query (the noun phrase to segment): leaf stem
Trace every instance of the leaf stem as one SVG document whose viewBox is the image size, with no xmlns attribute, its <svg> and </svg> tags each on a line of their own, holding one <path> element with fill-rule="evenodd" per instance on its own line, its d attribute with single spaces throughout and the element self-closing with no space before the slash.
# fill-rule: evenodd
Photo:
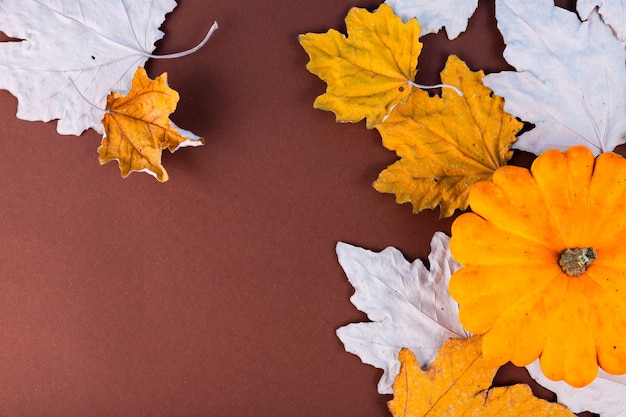
<svg viewBox="0 0 626 417">
<path fill-rule="evenodd" d="M 442 88 L 449 88 L 455 91 L 458 95 L 462 97 L 464 95 L 462 91 L 458 88 L 454 86 L 447 84 L 438 84 L 430 86 L 429 86 L 418 84 L 412 81 L 408 80 L 408 82 L 411 86 L 424 89 Z"/>
<path fill-rule="evenodd" d="M 194 47 L 190 49 L 176 53 L 161 55 L 145 54 L 146 57 L 157 59 L 170 59 L 182 57 L 193 53 L 197 51 L 203 47 L 207 42 L 216 29 L 217 31 L 218 25 L 215 21 L 202 41 Z"/>
</svg>

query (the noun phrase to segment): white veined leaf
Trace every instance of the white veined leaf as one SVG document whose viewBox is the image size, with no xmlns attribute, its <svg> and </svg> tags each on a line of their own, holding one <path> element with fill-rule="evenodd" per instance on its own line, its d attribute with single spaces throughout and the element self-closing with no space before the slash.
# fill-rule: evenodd
<svg viewBox="0 0 626 417">
<path fill-rule="evenodd" d="M 610 27 L 603 23 L 596 10 L 592 12 L 588 21 L 581 22 L 576 14 L 560 8 L 545 0 L 496 0 L 496 17 L 506 45 L 503 56 L 516 70 L 487 75 L 482 81 L 496 93 L 505 98 L 505 110 L 523 120 L 535 124 L 534 128 L 520 136 L 513 147 L 537 154 L 552 148 L 563 150 L 575 145 L 585 145 L 596 154 L 613 150 L 616 146 L 626 142 L 626 48 Z"/>
<path fill-rule="evenodd" d="M 582 388 L 576 388 L 572 387 L 563 381 L 553 381 L 548 378 L 542 373 L 538 360 L 526 367 L 532 378 L 536 380 L 539 384 L 555 393 L 557 397 L 558 402 L 568 407 L 572 412 L 577 413 L 585 411 L 589 411 L 598 414 L 602 417 L 626 417 L 626 375 L 620 376 L 611 375 L 600 369 L 598 376 L 592 383 Z"/>
<path fill-rule="evenodd" d="M 106 103 L 106 97 L 111 90 L 127 90 L 137 67 L 143 66 L 154 50 L 156 41 L 162 38 L 163 34 L 159 29 L 166 16 L 177 4 L 173 0 L 3 0 L 0 3 L 0 31 L 22 41 L 0 43 L 0 88 L 8 90 L 18 98 L 17 116 L 22 119 L 47 121 L 58 119 L 57 129 L 59 133 L 78 135 L 90 127 L 102 134 L 101 121 Z"/>
<path fill-rule="evenodd" d="M 474 13 L 478 5 L 478 0 L 387 0 L 384 2 L 393 8 L 395 14 L 401 17 L 405 22 L 412 18 L 416 18 L 420 24 L 421 30 L 420 37 L 430 33 L 435 33 L 444 28 L 447 34 L 448 39 L 454 39 L 467 29 L 468 21 Z"/>
<path fill-rule="evenodd" d="M 626 4 L 625 0 L 576 0 L 576 8 L 579 15 L 583 20 L 587 20 L 595 8 L 598 7 L 598 12 L 602 17 L 603 21 L 613 29 L 619 39 L 626 42 Z"/>
<path fill-rule="evenodd" d="M 337 246 L 338 259 L 355 291 L 350 300 L 358 309 L 366 313 L 371 322 L 349 324 L 337 330 L 337 335 L 344 344 L 346 351 L 356 354 L 363 362 L 385 370 L 378 384 L 378 391 L 382 394 L 392 393 L 392 384 L 400 369 L 398 354 L 403 347 L 410 348 L 424 368 L 428 367 L 445 341 L 450 338 L 464 338 L 469 336 L 458 320 L 458 305 L 450 296 L 447 289 L 450 277 L 460 266 L 452 259 L 449 249 L 449 237 L 438 231 L 433 237 L 429 256 L 430 270 L 419 260 L 409 263 L 397 249 L 389 247 L 378 253 L 339 242 Z"/>
</svg>

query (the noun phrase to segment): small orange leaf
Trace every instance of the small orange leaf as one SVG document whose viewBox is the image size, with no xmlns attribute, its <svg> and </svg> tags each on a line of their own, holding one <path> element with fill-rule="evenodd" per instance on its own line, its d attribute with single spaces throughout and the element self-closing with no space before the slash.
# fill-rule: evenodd
<svg viewBox="0 0 626 417">
<path fill-rule="evenodd" d="M 481 350 L 482 336 L 475 336 L 468 339 L 449 339 L 440 350 L 436 359 L 432 364 L 428 372 L 422 371 L 418 362 L 412 352 L 404 348 L 399 355 L 401 369 L 393 386 L 395 398 L 387 403 L 394 417 L 454 417 L 458 416 L 475 417 L 512 417 L 516 416 L 537 417 L 575 417 L 564 405 L 547 402 L 533 396 L 531 389 L 527 385 L 521 384 L 508 387 L 499 387 L 491 388 L 492 381 L 498 369 L 498 365 L 483 358 Z"/>
<path fill-rule="evenodd" d="M 431 97 L 423 90 L 413 89 L 407 103 L 396 106 L 387 119 L 376 127 L 382 135 L 384 147 L 395 151 L 401 159 L 382 172 L 373 186 L 380 192 L 395 193 L 397 203 L 412 202 L 414 212 L 441 205 L 441 217 L 450 217 L 456 209 L 467 209 L 469 190 L 478 181 L 489 179 L 496 169 L 506 164 L 512 155 L 510 146 L 516 140 L 515 136 L 523 124 L 503 110 L 504 100 L 482 84 L 483 71 L 473 72 L 457 56 L 450 56 L 441 75 L 442 83 L 461 89 L 463 96 L 449 88 L 443 88 L 442 97 Z"/>
<path fill-rule="evenodd" d="M 118 160 L 122 177 L 127 177 L 131 171 L 141 171 L 148 172 L 162 182 L 168 181 L 168 175 L 161 163 L 162 150 L 168 147 L 172 153 L 180 147 L 204 145 L 204 140 L 187 131 L 180 129 L 169 120 L 169 116 L 176 108 L 179 97 L 178 93 L 167 85 L 167 74 L 165 73 L 153 80 L 149 79 L 143 67 L 137 67 L 130 91 L 125 95 L 112 91 L 107 98 L 106 112 L 102 121 L 105 131 L 101 145 L 98 149 L 100 163 L 104 164 L 113 160 Z"/>
<path fill-rule="evenodd" d="M 413 87 L 412 83 L 415 76 L 418 57 L 421 51 L 422 45 L 418 40 L 420 28 L 416 18 L 404 24 L 401 19 L 394 14 L 390 6 L 383 4 L 372 14 L 365 9 L 355 8 L 351 9 L 346 18 L 347 37 L 333 29 L 323 34 L 308 33 L 299 36 L 300 43 L 311 58 L 306 68 L 328 84 L 326 92 L 315 100 L 314 107 L 320 109 L 334 112 L 338 122 L 357 122 L 366 117 L 367 128 L 372 128 L 383 120 L 394 106 L 405 101 Z"/>
</svg>

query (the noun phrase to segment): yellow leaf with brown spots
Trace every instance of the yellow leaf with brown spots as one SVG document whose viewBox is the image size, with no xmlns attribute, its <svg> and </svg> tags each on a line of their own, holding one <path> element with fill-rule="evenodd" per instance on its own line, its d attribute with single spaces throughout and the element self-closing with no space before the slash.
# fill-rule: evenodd
<svg viewBox="0 0 626 417">
<path fill-rule="evenodd" d="M 404 349 L 399 354 L 401 369 L 393 385 L 394 397 L 388 404 L 393 417 L 515 417 L 576 417 L 565 406 L 553 403 L 534 397 L 529 385 L 519 384 L 508 387 L 490 387 L 499 365 L 482 357 L 482 336 L 475 336 L 467 339 L 449 339 L 440 350 L 437 357 L 427 372 L 422 371 L 418 362 L 411 351 Z"/>
<path fill-rule="evenodd" d="M 468 205 L 469 190 L 477 182 L 489 179 L 495 170 L 504 165 L 512 156 L 511 144 L 516 140 L 516 134 L 523 124 L 504 111 L 504 100 L 495 94 L 482 83 L 483 71 L 473 72 L 457 56 L 450 56 L 441 75 L 442 83 L 459 89 L 463 95 L 451 88 L 442 88 L 442 96 L 430 97 L 428 93 L 420 89 L 413 89 L 406 103 L 397 105 L 386 120 L 375 127 L 382 135 L 384 147 L 396 152 L 401 159 L 382 171 L 374 185 L 377 191 L 395 194 L 397 203 L 411 202 L 416 213 L 424 209 L 440 206 L 441 217 L 450 217 L 456 209 L 465 210 Z"/>
<path fill-rule="evenodd" d="M 108 95 L 105 115 L 102 121 L 104 128 L 104 134 L 101 145 L 98 149 L 100 163 L 104 164 L 113 160 L 118 161 L 122 177 L 127 177 L 131 171 L 144 171 L 154 176 L 161 182 L 168 181 L 168 175 L 161 163 L 162 150 L 167 148 L 172 152 L 183 146 L 196 146 L 204 144 L 204 140 L 190 132 L 179 128 L 169 120 L 169 115 L 175 111 L 179 98 L 179 94 L 168 86 L 166 72 L 152 81 L 147 75 L 144 67 L 137 67 L 130 89 L 127 94 L 112 92 Z"/>
</svg>

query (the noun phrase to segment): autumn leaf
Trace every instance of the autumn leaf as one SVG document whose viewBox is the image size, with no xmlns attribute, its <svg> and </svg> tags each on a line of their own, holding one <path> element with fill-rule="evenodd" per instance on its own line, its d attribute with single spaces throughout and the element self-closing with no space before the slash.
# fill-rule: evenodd
<svg viewBox="0 0 626 417">
<path fill-rule="evenodd" d="M 8 90 L 18 98 L 17 117 L 26 120 L 37 120 L 48 121 L 58 118 L 57 129 L 59 133 L 79 135 L 90 127 L 102 134 L 101 122 L 106 95 L 112 90 L 127 90 L 136 68 L 144 65 L 148 59 L 160 57 L 152 54 L 156 43 L 163 35 L 159 28 L 168 13 L 176 6 L 175 0 L 119 0 L 115 1 L 85 0 L 44 1 L 34 0 L 1 0 L 0 5 L 0 31 L 20 42 L 0 42 L 0 88 Z M 191 53 L 204 44 L 218 25 L 214 25 L 204 39 L 197 47 L 183 53 L 167 55 L 171 57 Z"/>
<path fill-rule="evenodd" d="M 402 366 L 393 386 L 394 398 L 388 402 L 389 409 L 394 417 L 453 417 L 457 416 L 478 417 L 515 417 L 523 415 L 529 417 L 575 417 L 562 405 L 548 402 L 534 397 L 528 385 L 520 384 L 508 387 L 491 387 L 492 381 L 499 367 L 482 357 L 481 348 L 482 341 L 480 335 L 467 339 L 451 339 L 445 343 L 428 372 L 422 371 L 418 362 L 409 349 L 403 349 L 398 356 Z"/>
<path fill-rule="evenodd" d="M 364 363 L 370 364 L 385 371 L 378 384 L 378 392 L 382 394 L 392 394 L 392 383 L 401 368 L 397 358 L 402 347 L 409 347 L 424 365 L 430 365 L 444 342 L 452 337 L 459 338 L 468 337 L 458 318 L 458 305 L 448 293 L 448 285 L 451 275 L 461 266 L 450 256 L 448 236 L 441 232 L 436 232 L 431 240 L 431 252 L 428 258 L 429 269 L 419 260 L 408 262 L 399 250 L 391 247 L 377 253 L 340 242 L 337 246 L 338 259 L 355 291 L 350 300 L 360 310 L 366 313 L 371 322 L 349 324 L 338 329 L 337 334 L 347 351 L 359 356 Z"/>
<path fill-rule="evenodd" d="M 414 213 L 429 208 L 441 207 L 441 217 L 450 217 L 456 209 L 466 209 L 469 189 L 475 183 L 489 178 L 496 169 L 506 164 L 512 155 L 510 147 L 522 125 L 512 116 L 503 111 L 503 100 L 482 84 L 483 71 L 473 72 L 456 56 L 450 56 L 441 75 L 442 82 L 460 88 L 462 95 L 449 88 L 443 88 L 442 97 L 431 97 L 424 91 L 415 88 L 406 103 L 396 106 L 387 119 L 377 127 L 382 136 L 384 146 L 395 151 L 401 159 L 384 170 L 373 185 L 380 192 L 394 193 L 398 203 L 412 202 Z"/>
<path fill-rule="evenodd" d="M 571 411 L 576 413 L 580 412 L 587 411 L 597 414 L 603 417 L 626 417 L 626 375 L 612 375 L 600 369 L 597 377 L 587 386 L 580 388 L 573 387 L 563 381 L 554 381 L 547 378 L 542 372 L 538 359 L 526 367 L 531 377 L 536 380 L 538 384 L 557 394 L 558 402 L 568 407 Z"/>
<path fill-rule="evenodd" d="M 129 92 L 125 95 L 117 92 L 111 92 L 107 98 L 107 110 L 102 121 L 105 132 L 101 145 L 98 150 L 100 163 L 103 164 L 118 159 L 122 176 L 126 177 L 131 171 L 141 171 L 148 172 L 162 182 L 168 181 L 168 175 L 161 163 L 162 149 L 169 148 L 172 153 L 180 147 L 203 145 L 204 140 L 187 131 L 180 129 L 169 120 L 169 115 L 175 110 L 179 97 L 178 93 L 167 85 L 167 74 L 165 73 L 153 80 L 149 79 L 143 67 L 138 67 Z"/>
<path fill-rule="evenodd" d="M 597 8 L 588 13 L 588 21 L 581 22 L 576 14 L 542 0 L 496 0 L 496 17 L 506 45 L 503 56 L 517 71 L 506 71 L 487 75 L 484 82 L 497 94 L 504 97 L 506 111 L 535 126 L 521 135 L 513 147 L 539 155 L 549 149 L 565 150 L 576 145 L 582 145 L 591 149 L 596 156 L 626 142 L 626 90 L 626 45 L 616 37 L 615 32 L 600 19 Z M 623 1 L 616 1 L 615 8 L 624 10 Z M 577 1 L 578 5 L 591 2 Z"/>
<path fill-rule="evenodd" d="M 323 34 L 308 33 L 299 36 L 300 43 L 311 58 L 306 68 L 328 84 L 326 93 L 318 97 L 313 104 L 315 108 L 334 112 L 338 122 L 357 122 L 365 118 L 367 127 L 371 128 L 380 123 L 395 105 L 406 101 L 413 87 L 418 57 L 421 51 L 422 45 L 418 40 L 420 29 L 417 20 L 413 19 L 405 24 L 400 18 L 394 15 L 390 6 L 383 4 L 373 13 L 361 8 L 352 8 L 346 17 L 347 37 L 333 29 Z"/>
<path fill-rule="evenodd" d="M 618 38 L 622 41 L 626 41 L 626 7 L 623 0 L 585 0 L 585 1 L 576 1 L 576 9 L 578 14 L 582 20 L 587 20 L 595 9 L 597 8 L 598 12 L 602 17 L 603 21 L 612 28 Z"/>
<path fill-rule="evenodd" d="M 393 8 L 394 13 L 406 21 L 413 18 L 417 19 L 422 29 L 421 36 L 432 33 L 436 33 L 444 27 L 449 40 L 454 39 L 466 30 L 468 22 L 478 6 L 478 0 L 440 0 L 436 1 L 428 0 L 387 0 L 384 2 Z"/>
</svg>

